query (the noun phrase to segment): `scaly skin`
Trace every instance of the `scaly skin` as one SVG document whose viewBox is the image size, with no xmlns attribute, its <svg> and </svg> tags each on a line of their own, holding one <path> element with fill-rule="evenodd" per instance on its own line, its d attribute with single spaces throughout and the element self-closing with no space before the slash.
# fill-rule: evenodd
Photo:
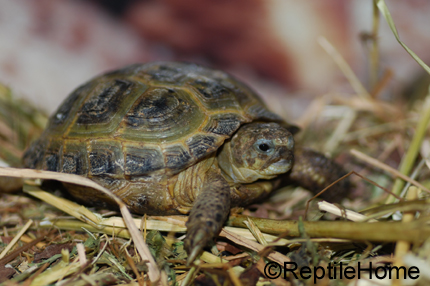
<svg viewBox="0 0 430 286">
<path fill-rule="evenodd" d="M 187 223 L 187 237 L 185 241 L 185 247 L 189 255 L 187 263 L 193 262 L 202 251 L 205 246 L 219 233 L 228 215 L 230 207 L 248 204 L 269 194 L 272 189 L 281 185 L 294 182 L 315 193 L 321 190 L 345 174 L 344 169 L 332 160 L 313 150 L 297 148 L 294 153 L 294 165 L 291 150 L 294 144 L 288 140 L 291 134 L 278 124 L 250 123 L 245 128 L 241 128 L 233 138 L 225 143 L 217 157 L 219 166 L 221 170 L 221 175 L 215 161 L 212 169 L 208 173 L 203 184 L 203 189 L 195 201 Z M 349 190 L 349 180 L 344 180 L 332 187 L 329 193 L 331 202 L 344 197 L 343 193 Z M 261 142 L 262 138 L 273 143 L 273 152 L 264 153 L 255 150 L 255 142 Z M 282 160 L 283 164 L 275 164 Z M 292 165 L 292 171 L 287 172 Z M 278 178 L 273 179 L 277 174 Z"/>
<path fill-rule="evenodd" d="M 296 148 L 294 163 L 292 170 L 284 176 L 282 184 L 285 185 L 295 183 L 316 194 L 332 183 L 346 174 L 345 170 L 338 164 L 331 159 L 327 158 L 322 154 L 307 148 Z M 332 202 L 338 202 L 345 197 L 350 188 L 350 182 L 349 178 L 346 178 L 329 188 L 321 197 Z"/>
<path fill-rule="evenodd" d="M 271 189 L 271 184 L 256 183 L 257 180 L 269 180 L 274 178 L 278 175 L 288 171 L 292 165 L 294 142 L 292 135 L 286 128 L 276 123 L 250 123 L 240 128 L 231 140 L 227 140 L 212 166 L 207 172 L 199 171 L 199 176 L 205 176 L 201 190 L 194 189 L 197 193 L 197 197 L 193 204 L 187 224 L 187 237 L 185 241 L 185 247 L 189 255 L 188 264 L 194 261 L 211 239 L 219 233 L 228 215 L 232 201 L 236 205 L 250 202 L 268 193 Z M 187 191 L 191 189 L 187 187 Z"/>
<path fill-rule="evenodd" d="M 201 253 L 203 248 L 218 234 L 224 223 L 227 218 L 230 208 L 230 187 L 224 178 L 215 170 L 209 173 L 206 177 L 203 189 L 194 204 L 186 224 L 187 228 L 187 236 L 185 240 L 185 248 L 188 254 L 189 254 L 187 262 L 189 265 Z"/>
</svg>

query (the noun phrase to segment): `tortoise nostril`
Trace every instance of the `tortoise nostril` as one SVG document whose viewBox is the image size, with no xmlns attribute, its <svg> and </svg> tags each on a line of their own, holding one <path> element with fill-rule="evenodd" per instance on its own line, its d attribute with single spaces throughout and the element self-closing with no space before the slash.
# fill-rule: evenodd
<svg viewBox="0 0 430 286">
<path fill-rule="evenodd" d="M 290 159 L 292 155 L 292 151 L 287 147 L 283 146 L 278 149 L 278 153 L 277 153 L 279 158 Z"/>
</svg>

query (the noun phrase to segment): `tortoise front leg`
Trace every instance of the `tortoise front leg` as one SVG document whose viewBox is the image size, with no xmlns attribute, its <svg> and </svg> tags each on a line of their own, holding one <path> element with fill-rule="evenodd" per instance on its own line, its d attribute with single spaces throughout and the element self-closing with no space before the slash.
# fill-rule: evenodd
<svg viewBox="0 0 430 286">
<path fill-rule="evenodd" d="M 318 152 L 305 148 L 296 148 L 295 152 L 294 165 L 286 181 L 292 181 L 316 194 L 338 179 L 347 174 L 344 168 L 331 159 Z M 350 183 L 349 178 L 346 178 L 334 185 L 328 190 L 321 197 L 330 201 L 337 202 L 347 196 L 350 191 Z"/>
<path fill-rule="evenodd" d="M 202 191 L 198 196 L 191 210 L 188 220 L 186 224 L 187 228 L 187 235 L 184 244 L 188 255 L 187 264 L 189 264 L 195 260 L 201 253 L 204 247 L 218 234 L 227 218 L 230 208 L 230 187 L 225 179 L 218 173 L 213 171 L 212 171 L 206 175 Z"/>
</svg>

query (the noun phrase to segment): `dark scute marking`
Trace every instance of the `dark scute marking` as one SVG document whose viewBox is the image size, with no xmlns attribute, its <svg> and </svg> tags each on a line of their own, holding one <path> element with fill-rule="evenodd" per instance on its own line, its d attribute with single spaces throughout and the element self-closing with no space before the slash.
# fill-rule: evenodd
<svg viewBox="0 0 430 286">
<path fill-rule="evenodd" d="M 154 171 L 162 169 L 164 165 L 163 159 L 161 153 L 157 150 L 144 150 L 146 151 L 141 153 L 147 153 L 139 156 L 137 155 L 127 154 L 125 160 L 125 175 L 135 176 L 146 175 Z"/>
<path fill-rule="evenodd" d="M 205 131 L 217 134 L 230 136 L 231 135 L 239 128 L 241 124 L 241 120 L 239 120 L 236 116 L 230 115 L 225 116 L 227 117 L 223 117 L 212 120 L 211 124 Z"/>
<path fill-rule="evenodd" d="M 201 158 L 209 154 L 210 152 L 215 151 L 216 147 L 216 138 L 211 136 L 199 135 L 192 137 L 191 140 L 188 140 L 187 144 L 190 150 L 191 154 L 197 158 Z"/>
<path fill-rule="evenodd" d="M 128 125 L 133 127 L 146 126 L 151 130 L 164 130 L 164 128 L 169 128 L 169 123 L 172 124 L 176 120 L 178 120 L 190 110 L 190 105 L 186 102 L 176 96 L 176 90 L 165 88 L 155 88 L 157 89 L 152 89 L 143 94 L 128 112 L 125 118 L 125 123 Z"/>
<path fill-rule="evenodd" d="M 113 158 L 114 158 L 113 153 L 111 150 L 103 149 L 105 150 L 98 150 L 90 152 L 89 156 L 90 166 L 90 171 L 92 175 L 114 174 L 115 172 L 115 164 Z"/>
<path fill-rule="evenodd" d="M 37 167 L 43 158 L 45 154 L 45 149 L 41 142 L 41 140 L 37 140 L 26 150 L 23 156 L 23 163 L 24 167 L 30 168 L 33 169 L 37 168 Z"/>
<path fill-rule="evenodd" d="M 165 150 L 166 162 L 166 167 L 170 169 L 173 169 L 180 170 L 189 164 L 192 158 L 188 151 L 184 149 L 180 146 L 175 146 L 169 148 Z"/>
<path fill-rule="evenodd" d="M 79 113 L 79 116 L 77 120 L 77 124 L 86 124 L 105 123 L 109 122 L 111 116 L 117 112 L 120 106 L 120 102 L 124 96 L 125 91 L 135 85 L 131 82 L 118 79 L 114 81 L 107 84 L 110 85 L 103 89 L 101 93 L 90 97 L 85 103 Z"/>
<path fill-rule="evenodd" d="M 54 153 L 50 153 L 46 155 L 44 165 L 44 169 L 50 171 L 58 171 L 58 154 Z"/>
<path fill-rule="evenodd" d="M 83 174 L 81 159 L 80 160 L 79 154 L 66 154 L 64 155 L 63 156 L 63 172 L 66 173 L 75 174 L 79 174 L 79 175 Z"/>
<path fill-rule="evenodd" d="M 127 117 L 146 118 L 156 118 L 162 116 L 178 107 L 180 101 L 174 96 L 172 96 L 172 90 L 159 88 L 160 89 L 151 90 L 141 96 L 140 100 L 134 105 L 127 115 Z"/>
<path fill-rule="evenodd" d="M 51 124 L 54 125 L 59 125 L 64 123 L 67 119 L 72 108 L 75 104 L 79 97 L 90 85 L 90 83 L 84 85 L 79 87 L 70 94 L 53 115 L 50 120 Z"/>
<path fill-rule="evenodd" d="M 180 68 L 170 66 L 166 65 L 160 65 L 153 69 L 147 71 L 147 74 L 150 75 L 151 79 L 156 81 L 172 83 L 176 83 L 181 79 L 186 76 L 181 70 Z"/>
<path fill-rule="evenodd" d="M 209 99 L 213 99 L 215 100 L 223 97 L 224 95 L 229 93 L 229 90 L 227 89 L 217 81 L 209 79 L 197 79 L 190 84 L 195 87 L 205 98 Z"/>
</svg>

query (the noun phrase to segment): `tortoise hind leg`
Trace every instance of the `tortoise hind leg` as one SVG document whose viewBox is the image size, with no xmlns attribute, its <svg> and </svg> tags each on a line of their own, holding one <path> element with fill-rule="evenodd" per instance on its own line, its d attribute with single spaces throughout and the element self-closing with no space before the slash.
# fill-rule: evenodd
<svg viewBox="0 0 430 286">
<path fill-rule="evenodd" d="M 197 198 L 191 210 L 188 220 L 186 224 L 187 228 L 187 235 L 185 241 L 185 248 L 188 254 L 187 264 L 192 263 L 213 238 L 219 233 L 229 213 L 230 207 L 230 188 L 226 180 L 218 173 L 212 171 L 206 176 L 203 189 Z"/>
</svg>

